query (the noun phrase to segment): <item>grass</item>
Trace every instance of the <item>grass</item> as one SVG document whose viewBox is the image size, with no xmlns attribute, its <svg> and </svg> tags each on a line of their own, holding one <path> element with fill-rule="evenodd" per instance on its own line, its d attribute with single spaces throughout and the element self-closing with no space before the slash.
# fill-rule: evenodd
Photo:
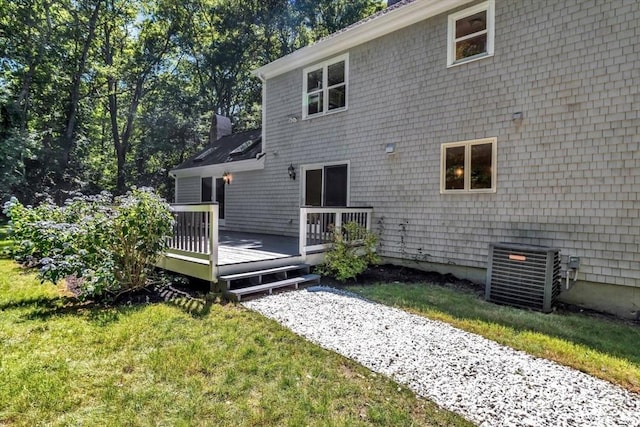
<svg viewBox="0 0 640 427">
<path fill-rule="evenodd" d="M 621 386 L 631 391 L 640 392 L 640 327 L 622 322 L 575 313 L 546 314 L 497 305 L 483 301 L 477 295 L 430 284 L 381 284 L 372 286 L 349 288 L 354 292 L 381 303 L 398 307 L 429 318 L 441 321 L 533 355 L 555 361 Z"/>
<path fill-rule="evenodd" d="M 416 398 L 409 390 L 334 353 L 320 348 L 293 334 L 276 323 L 235 304 L 219 305 L 196 299 L 136 306 L 98 307 L 76 303 L 61 295 L 61 290 L 49 285 L 40 285 L 33 274 L 25 272 L 12 261 L 0 259 L 0 417 L 0 425 L 202 425 L 229 426 L 368 425 L 471 425 L 460 417 L 437 407 L 429 401 Z"/>
</svg>

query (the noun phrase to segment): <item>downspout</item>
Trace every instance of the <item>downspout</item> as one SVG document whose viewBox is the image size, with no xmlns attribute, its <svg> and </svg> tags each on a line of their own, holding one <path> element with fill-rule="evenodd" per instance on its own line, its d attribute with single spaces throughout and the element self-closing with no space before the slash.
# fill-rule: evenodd
<svg viewBox="0 0 640 427">
<path fill-rule="evenodd" d="M 178 199 L 178 187 L 177 178 L 174 172 L 172 171 L 170 171 L 168 175 L 174 179 L 174 203 L 177 203 Z"/>
</svg>

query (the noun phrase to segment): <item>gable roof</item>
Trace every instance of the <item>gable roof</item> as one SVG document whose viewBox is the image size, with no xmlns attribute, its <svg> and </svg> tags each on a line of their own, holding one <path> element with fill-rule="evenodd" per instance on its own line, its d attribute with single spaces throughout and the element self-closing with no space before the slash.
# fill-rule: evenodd
<svg viewBox="0 0 640 427">
<path fill-rule="evenodd" d="M 210 144 L 198 153 L 194 155 L 172 170 L 172 172 L 187 169 L 212 165 L 225 164 L 245 160 L 255 159 L 262 149 L 261 129 L 256 129 L 222 137 Z"/>
<path fill-rule="evenodd" d="M 471 2 L 473 0 L 403 0 L 383 10 L 334 33 L 312 44 L 254 70 L 252 73 L 263 81 L 300 67 L 317 62 L 379 37 Z"/>
</svg>

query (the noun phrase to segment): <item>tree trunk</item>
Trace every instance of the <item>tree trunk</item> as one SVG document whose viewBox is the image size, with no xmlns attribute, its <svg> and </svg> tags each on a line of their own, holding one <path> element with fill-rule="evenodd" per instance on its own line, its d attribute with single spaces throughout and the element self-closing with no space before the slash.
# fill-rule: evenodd
<svg viewBox="0 0 640 427">
<path fill-rule="evenodd" d="M 26 131 L 29 117 L 29 111 L 31 96 L 31 87 L 36 70 L 40 64 L 44 55 L 45 50 L 49 43 L 49 39 L 52 32 L 52 21 L 48 2 L 44 2 L 43 5 L 45 13 L 46 29 L 44 34 L 38 45 L 37 53 L 29 62 L 28 71 L 24 79 L 21 91 L 18 95 L 16 105 L 20 106 L 21 116 L 20 131 Z"/>
<path fill-rule="evenodd" d="M 64 170 L 68 165 L 70 161 L 70 154 L 74 145 L 74 141 L 78 107 L 80 96 L 80 88 L 81 78 L 84 71 L 87 60 L 89 49 L 94 38 L 96 25 L 98 19 L 100 6 L 100 1 L 96 1 L 95 6 L 88 23 L 89 32 L 83 44 L 82 53 L 78 65 L 72 78 L 69 103 L 67 109 L 66 124 L 61 143 L 62 151 L 60 162 L 61 170 Z"/>
</svg>

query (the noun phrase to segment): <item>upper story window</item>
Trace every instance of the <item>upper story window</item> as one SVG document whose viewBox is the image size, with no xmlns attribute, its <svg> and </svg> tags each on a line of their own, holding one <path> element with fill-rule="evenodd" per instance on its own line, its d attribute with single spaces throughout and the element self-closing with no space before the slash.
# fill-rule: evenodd
<svg viewBox="0 0 640 427">
<path fill-rule="evenodd" d="M 495 5 L 494 0 L 490 0 L 448 16 L 448 44 L 447 65 L 450 66 L 483 58 L 494 55 L 494 25 Z"/>
<path fill-rule="evenodd" d="M 303 72 L 303 118 L 318 116 L 334 112 L 341 111 L 347 108 L 348 62 L 348 55 L 341 56 L 307 68 Z"/>
<path fill-rule="evenodd" d="M 488 192 L 496 192 L 496 138 L 483 139 L 442 144 L 441 149 L 441 193 Z"/>
</svg>

